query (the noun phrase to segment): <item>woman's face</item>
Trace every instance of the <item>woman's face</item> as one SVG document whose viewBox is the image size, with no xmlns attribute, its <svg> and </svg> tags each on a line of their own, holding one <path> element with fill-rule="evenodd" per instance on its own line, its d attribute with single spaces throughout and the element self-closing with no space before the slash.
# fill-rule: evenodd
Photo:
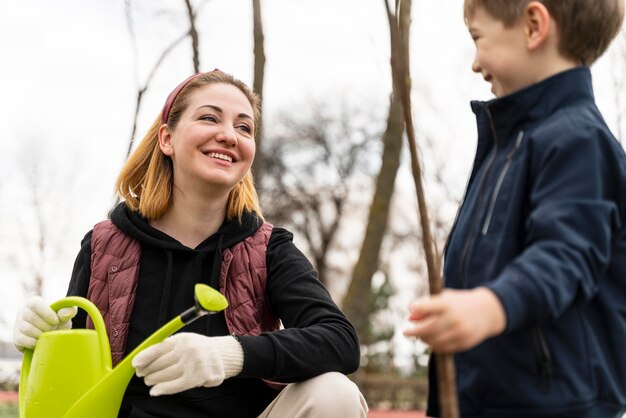
<svg viewBox="0 0 626 418">
<path fill-rule="evenodd" d="M 227 193 L 242 179 L 251 167 L 255 153 L 255 126 L 252 106 L 243 92 L 233 85 L 221 83 L 208 85 L 198 89 L 190 96 L 189 104 L 182 114 L 176 128 L 172 131 L 165 125 L 161 126 L 159 134 L 161 150 L 172 159 L 174 171 L 174 185 L 182 191 L 205 190 L 203 189 L 218 190 Z"/>
</svg>

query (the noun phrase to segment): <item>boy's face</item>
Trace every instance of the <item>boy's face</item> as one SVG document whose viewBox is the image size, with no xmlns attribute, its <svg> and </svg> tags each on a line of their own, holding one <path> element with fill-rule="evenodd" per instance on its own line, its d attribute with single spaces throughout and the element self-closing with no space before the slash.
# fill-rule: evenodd
<svg viewBox="0 0 626 418">
<path fill-rule="evenodd" d="M 468 28 L 476 47 L 476 53 L 472 68 L 473 72 L 481 73 L 485 81 L 491 83 L 493 92 L 496 97 L 507 95 L 531 84 L 528 51 L 526 47 L 524 26 L 521 22 L 506 28 L 503 23 L 490 15 L 482 7 L 478 7 L 473 15 L 467 19 Z"/>
</svg>

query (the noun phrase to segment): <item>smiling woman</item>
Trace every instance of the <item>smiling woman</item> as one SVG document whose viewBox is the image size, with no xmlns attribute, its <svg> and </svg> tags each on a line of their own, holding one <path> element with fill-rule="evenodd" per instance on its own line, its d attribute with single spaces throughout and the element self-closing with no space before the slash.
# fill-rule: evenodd
<svg viewBox="0 0 626 418">
<path fill-rule="evenodd" d="M 118 191 L 132 209 L 139 209 L 148 219 L 155 220 L 163 217 L 171 204 L 176 204 L 177 199 L 192 198 L 180 194 L 182 182 L 194 180 L 195 176 L 187 177 L 185 173 L 190 170 L 210 171 L 210 165 L 206 166 L 204 160 L 211 153 L 227 155 L 234 160 L 234 167 L 230 166 L 224 175 L 231 174 L 230 184 L 226 178 L 223 185 L 232 190 L 220 197 L 228 200 L 226 215 L 230 220 L 245 210 L 261 215 L 250 168 L 255 152 L 254 138 L 255 126 L 260 120 L 259 99 L 244 83 L 221 71 L 215 71 L 193 75 L 178 85 L 168 97 L 161 113 L 134 154 L 129 159 L 118 178 L 117 187 Z M 200 189 L 211 195 L 217 185 L 210 181 L 200 185 Z M 223 208 L 225 201 L 210 200 L 217 208 Z M 214 141 L 206 141 L 207 136 L 214 136 Z M 174 196 L 175 190 L 179 191 L 178 196 Z M 154 158 L 146 158 L 154 153 Z"/>
<path fill-rule="evenodd" d="M 67 294 L 86 297 L 96 304 L 106 320 L 114 365 L 161 325 L 184 310 L 193 298 L 193 288 L 199 281 L 220 290 L 228 298 L 229 306 L 224 312 L 200 319 L 179 333 L 137 355 L 132 362 L 137 371 L 125 394 L 119 417 L 310 417 L 366 417 L 367 406 L 356 385 L 345 376 L 358 368 L 360 353 L 357 333 L 317 278 L 316 270 L 292 242 L 293 234 L 263 221 L 250 169 L 255 155 L 254 137 L 259 125 L 259 99 L 245 84 L 218 70 L 189 77 L 170 94 L 160 115 L 124 166 L 117 181 L 117 191 L 125 199 L 111 212 L 111 219 L 99 223 L 84 237 Z M 53 311 L 38 297 L 22 307 L 15 325 L 14 342 L 18 349 L 32 348 L 41 332 L 49 329 L 91 326 L 84 313 Z"/>
<path fill-rule="evenodd" d="M 212 202 L 213 210 L 228 208 L 227 217 L 232 218 L 240 213 L 238 208 L 243 207 L 261 214 L 254 190 L 250 170 L 255 154 L 254 129 L 255 124 L 251 116 L 253 107 L 241 90 L 230 84 L 216 83 L 198 88 L 175 124 L 162 124 L 158 131 L 159 148 L 166 158 L 170 158 L 173 178 L 171 203 L 176 210 L 177 203 L 182 200 L 192 204 L 193 200 Z M 160 220 L 167 223 L 168 217 L 166 213 Z M 247 193 L 243 193 L 241 189 L 246 189 Z"/>
</svg>

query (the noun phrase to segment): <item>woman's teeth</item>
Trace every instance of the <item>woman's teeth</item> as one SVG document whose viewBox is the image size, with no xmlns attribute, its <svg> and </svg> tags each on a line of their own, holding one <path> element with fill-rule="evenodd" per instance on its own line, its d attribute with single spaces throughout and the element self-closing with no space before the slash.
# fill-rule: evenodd
<svg viewBox="0 0 626 418">
<path fill-rule="evenodd" d="M 220 159 L 228 162 L 232 162 L 232 157 L 219 153 L 211 152 L 205 155 L 209 156 L 208 157 Z"/>
</svg>

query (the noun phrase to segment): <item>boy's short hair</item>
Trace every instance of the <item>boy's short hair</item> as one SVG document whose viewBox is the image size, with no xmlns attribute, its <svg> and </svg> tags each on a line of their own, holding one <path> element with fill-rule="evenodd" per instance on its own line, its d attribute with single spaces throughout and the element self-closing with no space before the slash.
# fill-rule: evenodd
<svg viewBox="0 0 626 418">
<path fill-rule="evenodd" d="M 559 51 L 564 57 L 574 60 L 580 64 L 589 66 L 603 54 L 613 39 L 619 32 L 624 16 L 624 0 L 537 0 L 545 6 L 556 23 L 559 31 Z M 464 0 L 464 14 L 466 19 L 471 18 L 477 8 L 481 7 L 495 18 L 502 21 L 505 26 L 511 26 L 519 20 L 525 8 L 532 0 Z"/>
</svg>

